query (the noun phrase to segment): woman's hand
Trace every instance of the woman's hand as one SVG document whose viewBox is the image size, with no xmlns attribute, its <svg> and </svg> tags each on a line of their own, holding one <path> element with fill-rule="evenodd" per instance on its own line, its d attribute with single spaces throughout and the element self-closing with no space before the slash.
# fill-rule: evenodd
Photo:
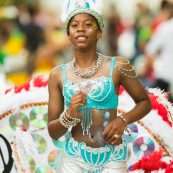
<svg viewBox="0 0 173 173">
<path fill-rule="evenodd" d="M 77 118 L 78 108 L 81 106 L 85 106 L 86 104 L 86 95 L 85 93 L 80 91 L 81 92 L 79 92 L 73 96 L 70 102 L 70 105 L 68 109 L 68 114 L 73 117 L 74 116 L 76 116 Z"/>
<path fill-rule="evenodd" d="M 126 126 L 125 121 L 124 123 L 122 119 L 117 117 L 106 126 L 103 133 L 103 139 L 107 145 L 108 144 L 114 145 L 117 144 L 122 138 L 122 136 L 124 132 Z"/>
</svg>

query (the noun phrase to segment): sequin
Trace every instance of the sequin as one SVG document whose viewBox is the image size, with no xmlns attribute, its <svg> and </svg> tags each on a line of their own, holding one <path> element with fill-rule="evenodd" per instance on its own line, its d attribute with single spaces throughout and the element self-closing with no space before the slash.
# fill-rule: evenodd
<svg viewBox="0 0 173 173">
<path fill-rule="evenodd" d="M 84 82 L 76 83 L 78 84 L 73 84 L 72 81 L 68 80 L 66 80 L 66 72 L 65 67 L 63 64 L 62 66 L 64 82 L 63 89 L 63 93 L 65 101 L 66 107 L 69 107 L 71 99 L 76 93 L 76 92 L 81 91 L 87 94 L 87 99 L 86 106 L 83 106 L 78 109 L 81 110 L 88 108 L 103 109 L 116 109 L 118 105 L 118 97 L 116 93 L 115 95 L 115 91 L 114 84 L 112 78 L 113 70 L 115 63 L 115 61 L 113 57 L 110 71 L 110 76 L 108 77 L 103 76 L 99 78 L 90 80 L 85 80 Z"/>
<path fill-rule="evenodd" d="M 104 121 L 103 126 L 103 127 L 107 127 L 106 126 L 108 123 L 108 121 Z"/>
<path fill-rule="evenodd" d="M 105 119 L 109 119 L 110 117 L 110 112 L 109 111 L 105 111 L 103 116 L 104 116 Z"/>
<path fill-rule="evenodd" d="M 118 96 L 115 94 L 114 89 L 114 85 L 112 79 L 113 78 L 108 78 L 104 76 L 100 77 L 102 78 L 92 80 L 88 80 L 84 82 L 76 84 L 67 85 L 66 82 L 69 84 L 71 83 L 69 81 L 65 81 L 63 92 L 64 97 L 66 102 L 66 106 L 69 107 L 71 98 L 72 97 L 78 92 L 81 91 L 86 93 L 87 95 L 87 102 L 85 108 L 84 106 L 79 108 L 79 110 L 81 110 L 87 108 L 106 109 L 116 109 L 118 105 Z M 90 89 L 88 89 L 88 93 L 85 92 L 84 88 L 87 88 L 84 86 L 88 86 L 88 82 L 89 83 L 93 85 L 90 85 Z M 84 87 L 81 87 L 82 86 Z"/>
</svg>

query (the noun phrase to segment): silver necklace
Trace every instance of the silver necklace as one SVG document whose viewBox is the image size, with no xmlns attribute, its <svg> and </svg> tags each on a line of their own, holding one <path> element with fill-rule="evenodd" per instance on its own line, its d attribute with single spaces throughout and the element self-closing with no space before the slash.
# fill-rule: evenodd
<svg viewBox="0 0 173 173">
<path fill-rule="evenodd" d="M 99 54 L 98 57 L 95 67 L 94 65 L 91 70 L 87 72 L 83 73 L 80 72 L 75 66 L 75 56 L 72 64 L 73 70 L 73 72 L 78 76 L 82 78 L 86 78 L 86 79 L 91 77 L 97 72 L 99 67 L 100 67 L 102 60 L 102 58 Z"/>
</svg>

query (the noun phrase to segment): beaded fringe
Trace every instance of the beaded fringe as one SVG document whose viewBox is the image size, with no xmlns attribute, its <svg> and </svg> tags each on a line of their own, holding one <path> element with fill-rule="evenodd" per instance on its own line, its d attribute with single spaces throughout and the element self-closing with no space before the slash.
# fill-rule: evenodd
<svg viewBox="0 0 173 173">
<path fill-rule="evenodd" d="M 86 108 L 82 110 L 82 118 L 81 123 L 83 131 L 83 135 L 85 135 L 85 132 L 91 139 L 90 128 L 92 124 L 92 109 L 90 108 Z"/>
</svg>

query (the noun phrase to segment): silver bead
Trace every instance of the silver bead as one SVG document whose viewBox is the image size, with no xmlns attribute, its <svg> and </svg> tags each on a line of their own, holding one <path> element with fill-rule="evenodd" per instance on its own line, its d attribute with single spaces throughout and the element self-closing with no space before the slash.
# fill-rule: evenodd
<svg viewBox="0 0 173 173">
<path fill-rule="evenodd" d="M 99 54 L 96 64 L 92 69 L 92 70 L 89 71 L 85 73 L 81 73 L 75 66 L 75 59 L 74 57 L 73 63 L 72 67 L 73 65 L 73 72 L 77 75 L 82 78 L 86 78 L 86 79 L 91 77 L 97 72 L 99 67 L 100 67 L 102 61 L 102 57 L 99 55 L 101 54 Z"/>
</svg>

